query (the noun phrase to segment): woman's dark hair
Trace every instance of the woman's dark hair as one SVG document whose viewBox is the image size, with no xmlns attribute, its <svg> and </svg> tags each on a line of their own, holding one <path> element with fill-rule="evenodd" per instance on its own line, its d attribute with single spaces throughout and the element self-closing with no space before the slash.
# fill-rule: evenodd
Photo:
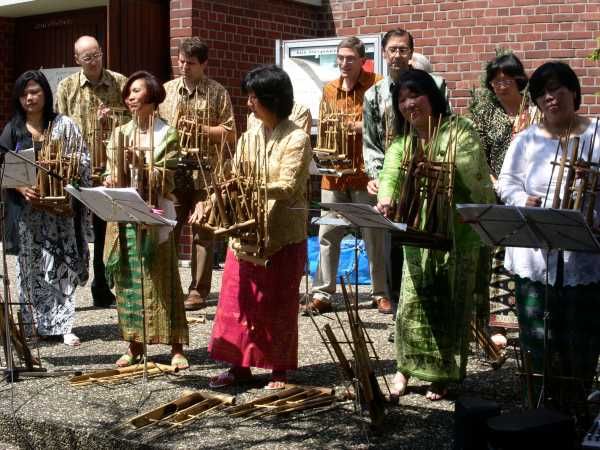
<svg viewBox="0 0 600 450">
<path fill-rule="evenodd" d="M 241 87 L 244 94 L 253 93 L 265 108 L 276 115 L 280 119 L 286 119 L 290 114 L 294 105 L 293 89 L 291 81 L 289 77 L 285 71 L 276 65 L 263 65 L 253 69 L 246 74 L 242 82 Z"/>
<path fill-rule="evenodd" d="M 536 69 L 532 75 L 529 82 L 529 90 L 532 100 L 537 103 L 537 98 L 543 95 L 548 84 L 553 81 L 565 87 L 570 91 L 575 93 L 575 108 L 576 112 L 580 108 L 582 98 L 580 82 L 574 71 L 565 63 L 557 61 L 554 61 L 545 63 Z"/>
<path fill-rule="evenodd" d="M 511 53 L 499 56 L 489 62 L 486 67 L 485 86 L 492 92 L 494 92 L 491 83 L 494 78 L 499 74 L 502 73 L 515 79 L 519 91 L 522 91 L 526 88 L 528 80 L 523 65 L 517 56 Z"/>
<path fill-rule="evenodd" d="M 53 98 L 50 86 L 44 74 L 38 70 L 29 70 L 20 75 L 15 82 L 13 93 L 13 105 L 14 115 L 11 119 L 17 132 L 19 141 L 27 133 L 25 124 L 26 122 L 26 113 L 21 104 L 20 99 L 24 92 L 27 85 L 30 81 L 36 82 L 42 89 L 44 95 L 43 122 L 44 130 L 48 127 L 51 121 L 57 116 L 53 109 Z"/>
<path fill-rule="evenodd" d="M 398 133 L 402 134 L 405 133 L 406 122 L 400 111 L 398 103 L 399 96 L 401 89 L 406 89 L 411 92 L 418 95 L 426 95 L 429 101 L 432 111 L 432 118 L 435 123 L 439 116 L 445 117 L 449 115 L 446 100 L 433 79 L 427 72 L 417 69 L 411 69 L 404 72 L 400 77 L 393 89 L 392 94 L 393 109 L 396 117 L 396 125 Z"/>
<path fill-rule="evenodd" d="M 163 102 L 166 96 L 166 92 L 161 82 L 152 74 L 146 71 L 137 71 L 128 78 L 122 90 L 122 99 L 124 103 L 129 95 L 130 88 L 134 81 L 140 79 L 144 79 L 147 91 L 147 95 L 144 102 L 154 104 L 155 108 L 161 103 Z"/>
</svg>

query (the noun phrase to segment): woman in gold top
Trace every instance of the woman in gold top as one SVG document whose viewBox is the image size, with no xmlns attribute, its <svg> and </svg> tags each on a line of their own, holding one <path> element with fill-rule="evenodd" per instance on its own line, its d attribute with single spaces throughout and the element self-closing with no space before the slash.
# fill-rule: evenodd
<svg viewBox="0 0 600 450">
<path fill-rule="evenodd" d="M 188 330 L 183 303 L 183 294 L 178 267 L 176 248 L 172 230 L 161 226 L 146 226 L 139 228 L 130 223 L 124 224 L 110 223 L 107 228 L 104 255 L 107 272 L 112 278 L 115 285 L 119 325 L 124 340 L 129 341 L 129 350 L 115 362 L 121 368 L 138 362 L 142 353 L 144 340 L 150 344 L 167 344 L 172 346 L 172 365 L 185 370 L 190 366 L 183 353 L 183 344 L 188 344 Z M 107 176 L 104 183 L 107 188 L 115 184 L 113 176 L 115 161 L 116 141 L 119 132 L 125 136 L 125 140 L 135 147 L 148 147 L 153 144 L 152 155 L 154 166 L 153 176 L 164 190 L 159 192 L 156 206 L 168 213 L 170 209 L 174 217 L 174 207 L 170 192 L 174 189 L 172 170 L 176 167 L 179 148 L 177 131 L 158 118 L 150 120 L 159 103 L 164 100 L 165 94 L 164 88 L 152 74 L 140 70 L 130 76 L 123 89 L 123 99 L 133 116 L 133 120 L 115 130 L 108 146 Z"/>
<path fill-rule="evenodd" d="M 242 84 L 243 91 L 248 94 L 248 107 L 263 124 L 244 133 L 238 142 L 236 157 L 237 161 L 262 162 L 266 167 L 265 185 L 260 187 L 267 192 L 266 217 L 267 236 L 265 251 L 270 263 L 266 268 L 239 258 L 233 249 L 235 242 L 228 248 L 217 311 L 209 347 L 212 358 L 233 364 L 230 369 L 210 381 L 212 388 L 228 386 L 252 378 L 251 366 L 273 370 L 267 389 L 282 389 L 287 379 L 287 371 L 297 369 L 298 331 L 298 299 L 299 287 L 306 259 L 306 227 L 307 219 L 306 186 L 309 175 L 308 169 L 311 153 L 309 138 L 305 132 L 288 119 L 293 106 L 293 89 L 288 75 L 277 66 L 263 66 L 252 70 L 245 77 Z M 201 205 L 191 219 L 198 220 L 205 214 Z"/>
</svg>

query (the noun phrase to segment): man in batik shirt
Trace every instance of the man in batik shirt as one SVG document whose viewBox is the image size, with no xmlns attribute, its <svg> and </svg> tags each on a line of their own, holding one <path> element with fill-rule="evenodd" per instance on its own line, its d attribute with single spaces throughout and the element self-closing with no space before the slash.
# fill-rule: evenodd
<svg viewBox="0 0 600 450">
<path fill-rule="evenodd" d="M 196 36 L 182 41 L 179 48 L 178 63 L 181 76 L 164 84 L 167 97 L 159 108 L 160 115 L 174 128 L 182 127 L 178 119 L 184 114 L 188 117 L 195 116 L 201 124 L 202 134 L 208 137 L 209 154 L 215 163 L 217 153 L 229 149 L 234 153 L 235 133 L 235 125 L 232 105 L 229 94 L 223 86 L 205 75 L 208 58 L 208 45 Z M 185 303 L 186 310 L 197 310 L 206 306 L 206 299 L 210 292 L 213 262 L 214 233 L 193 224 L 192 229 L 193 235 L 191 269 L 192 278 Z M 183 226 L 188 222 L 188 217 L 198 204 L 206 199 L 207 192 L 204 180 L 199 170 L 181 168 L 175 175 L 176 188 L 173 193 L 176 199 L 177 224 L 175 228 L 175 239 L 178 244 Z M 224 154 L 225 159 L 230 155 Z"/>
<path fill-rule="evenodd" d="M 103 54 L 100 46 L 96 39 L 90 36 L 81 36 L 74 44 L 75 62 L 81 66 L 81 70 L 62 80 L 58 85 L 56 99 L 58 112 L 70 117 L 79 127 L 89 149 L 93 147 L 92 136 L 98 120 L 104 121 L 105 127 L 108 122 L 108 117 L 113 109 L 124 108 L 121 92 L 127 78 L 119 73 L 103 68 Z M 94 235 L 94 252 L 93 265 L 94 277 L 91 288 L 94 307 L 109 307 L 115 304 L 115 298 L 108 285 L 105 274 L 105 266 L 103 260 L 103 252 L 106 229 L 106 223 L 96 215 L 92 215 Z"/>
</svg>

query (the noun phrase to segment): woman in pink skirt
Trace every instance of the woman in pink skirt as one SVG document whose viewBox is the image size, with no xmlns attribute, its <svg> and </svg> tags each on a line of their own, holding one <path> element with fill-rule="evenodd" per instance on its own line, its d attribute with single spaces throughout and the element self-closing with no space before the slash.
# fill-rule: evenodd
<svg viewBox="0 0 600 450">
<path fill-rule="evenodd" d="M 245 132 L 238 142 L 236 157 L 237 161 L 266 162 L 267 172 L 264 179 L 268 199 L 266 212 L 268 236 L 266 247 L 267 267 L 260 266 L 239 258 L 236 252 L 236 241 L 232 239 L 227 253 L 219 301 L 209 349 L 212 358 L 230 363 L 232 368 L 209 381 L 212 388 L 229 386 L 252 378 L 251 366 L 273 370 L 267 389 L 282 389 L 287 381 L 287 371 L 297 369 L 298 337 L 298 301 L 299 287 L 306 259 L 306 236 L 307 210 L 306 191 L 311 153 L 309 135 L 287 118 L 293 107 L 293 89 L 288 75 L 277 66 L 262 66 L 250 71 L 243 80 L 242 89 L 248 95 L 247 106 L 263 123 Z M 191 220 L 199 220 L 204 214 L 204 206 L 199 204 Z"/>
</svg>

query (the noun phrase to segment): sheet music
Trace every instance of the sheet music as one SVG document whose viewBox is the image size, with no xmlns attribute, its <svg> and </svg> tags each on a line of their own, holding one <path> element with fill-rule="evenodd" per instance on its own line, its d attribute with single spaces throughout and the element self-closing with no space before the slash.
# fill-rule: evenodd
<svg viewBox="0 0 600 450">
<path fill-rule="evenodd" d="M 358 227 L 387 229 L 394 231 L 406 231 L 407 225 L 405 224 L 393 222 L 375 210 L 373 206 L 368 204 L 354 203 L 321 203 L 321 207 L 333 210 L 346 219 L 353 225 Z"/>
<path fill-rule="evenodd" d="M 79 200 L 99 217 L 107 222 L 116 222 L 139 223 L 150 225 L 164 225 L 172 227 L 176 226 L 176 221 L 153 212 L 140 196 L 134 188 L 108 188 L 104 187 L 86 188 L 77 189 L 70 184 L 64 189 Z"/>
<path fill-rule="evenodd" d="M 36 184 L 36 167 L 24 161 L 15 156 L 8 151 L 5 155 L 5 160 L 4 177 L 2 181 L 2 188 L 12 188 L 26 186 L 32 186 Z M 18 151 L 20 155 L 31 161 L 35 161 L 35 152 L 33 148 Z"/>
</svg>

